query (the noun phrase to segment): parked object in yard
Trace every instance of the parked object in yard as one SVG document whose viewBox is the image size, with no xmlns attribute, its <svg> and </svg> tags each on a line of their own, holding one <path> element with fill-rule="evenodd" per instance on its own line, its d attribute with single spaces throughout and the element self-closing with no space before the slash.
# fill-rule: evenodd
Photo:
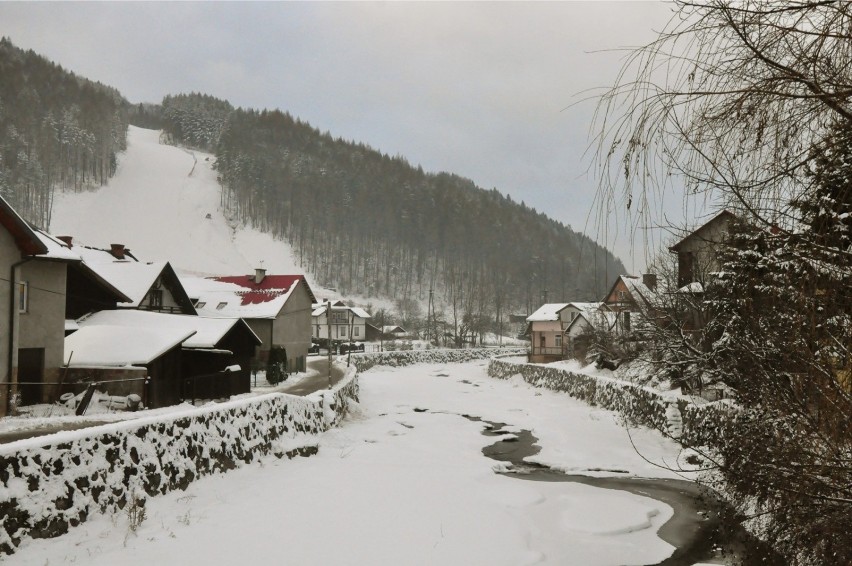
<svg viewBox="0 0 852 566">
<path fill-rule="evenodd" d="M 350 343 L 344 343 L 340 344 L 338 352 L 342 354 L 350 352 L 364 352 L 365 350 L 364 344 L 361 342 L 354 342 Z"/>
</svg>

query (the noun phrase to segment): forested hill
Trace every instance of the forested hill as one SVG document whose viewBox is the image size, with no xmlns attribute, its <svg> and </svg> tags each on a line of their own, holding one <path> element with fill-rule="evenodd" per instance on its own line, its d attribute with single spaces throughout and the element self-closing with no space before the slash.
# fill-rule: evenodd
<svg viewBox="0 0 852 566">
<path fill-rule="evenodd" d="M 74 75 L 31 51 L 24 51 L 16 47 L 5 37 L 0 42 L 0 193 L 28 220 L 42 226 L 49 225 L 52 201 L 55 190 L 78 190 L 103 184 L 115 171 L 117 153 L 126 147 L 127 115 L 127 102 L 116 90 Z"/>
<path fill-rule="evenodd" d="M 130 104 L 114 89 L 77 76 L 30 51 L 22 51 L 5 38 L 0 41 L 0 192 L 23 216 L 35 224 L 49 227 L 54 191 L 78 191 L 102 185 L 115 171 L 118 153 L 126 147 L 127 123 L 164 130 L 164 141 L 212 151 L 222 188 L 222 207 L 233 221 L 250 224 L 289 241 L 303 267 L 325 286 L 335 288 L 342 294 L 396 299 L 400 312 L 425 306 L 431 287 L 441 308 L 452 311 L 453 316 L 500 318 L 506 312 L 530 311 L 543 302 L 596 299 L 602 295 L 613 276 L 623 272 L 623 264 L 589 238 L 496 191 L 479 189 L 472 181 L 448 173 L 429 174 L 400 157 L 390 157 L 361 144 L 337 139 L 283 112 L 235 109 L 226 101 L 200 94 L 166 96 L 160 104 Z"/>
<path fill-rule="evenodd" d="M 226 102 L 207 96 L 194 94 L 165 97 L 160 112 L 162 127 L 174 141 L 213 151 L 223 190 L 223 206 L 240 220 L 288 239 L 305 266 L 321 281 L 346 293 L 423 300 L 431 286 L 440 289 L 447 301 L 481 301 L 523 310 L 536 307 L 545 299 L 551 302 L 600 298 L 612 276 L 625 272 L 621 262 L 583 235 L 494 190 L 479 189 L 472 181 L 446 173 L 430 174 L 398 157 L 390 157 L 366 146 L 332 137 L 283 112 L 234 109 Z"/>
</svg>

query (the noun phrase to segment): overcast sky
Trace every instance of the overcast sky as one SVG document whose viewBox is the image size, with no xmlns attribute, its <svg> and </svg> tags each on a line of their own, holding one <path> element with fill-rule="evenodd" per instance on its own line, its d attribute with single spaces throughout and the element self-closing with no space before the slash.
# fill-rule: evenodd
<svg viewBox="0 0 852 566">
<path fill-rule="evenodd" d="M 401 156 L 431 172 L 447 171 L 472 179 L 479 187 L 496 189 L 596 238 L 598 227 L 586 224 L 596 185 L 586 150 L 594 102 L 579 102 L 587 90 L 612 84 L 624 54 L 617 49 L 647 43 L 671 16 L 671 6 L 657 2 L 459 3 L 308 3 L 104 2 L 20 3 L 0 2 L 0 32 L 20 47 L 33 50 L 83 76 L 115 87 L 132 102 L 159 102 L 164 95 L 195 91 L 226 99 L 236 106 L 284 110 L 335 136 L 363 142 L 382 152 Z M 611 245 L 630 271 L 639 272 L 646 262 L 641 244 L 630 245 L 623 232 Z M 607 233 L 612 241 L 616 222 Z"/>
</svg>

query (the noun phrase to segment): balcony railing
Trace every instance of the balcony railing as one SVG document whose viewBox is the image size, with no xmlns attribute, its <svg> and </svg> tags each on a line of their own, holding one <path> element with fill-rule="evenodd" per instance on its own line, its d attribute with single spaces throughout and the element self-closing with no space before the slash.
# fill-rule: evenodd
<svg viewBox="0 0 852 566">
<path fill-rule="evenodd" d="M 562 355 L 562 347 L 549 347 L 531 346 L 531 353 L 534 355 L 553 355 L 558 356 Z"/>
</svg>

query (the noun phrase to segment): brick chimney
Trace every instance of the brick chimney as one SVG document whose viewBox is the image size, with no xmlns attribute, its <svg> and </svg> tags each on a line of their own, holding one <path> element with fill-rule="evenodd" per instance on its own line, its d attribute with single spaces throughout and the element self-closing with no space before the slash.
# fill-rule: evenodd
<svg viewBox="0 0 852 566">
<path fill-rule="evenodd" d="M 254 280 L 255 284 L 260 284 L 264 279 L 266 275 L 266 271 L 265 268 L 256 268 L 255 273 Z"/>
<path fill-rule="evenodd" d="M 57 240 L 58 239 L 65 243 L 69 248 L 72 247 L 72 236 L 66 236 L 68 235 L 64 236 L 57 236 Z"/>
<path fill-rule="evenodd" d="M 111 246 L 110 253 L 117 259 L 121 260 L 125 259 L 125 248 L 123 244 L 117 244 L 113 243 Z"/>
<path fill-rule="evenodd" d="M 651 290 L 655 290 L 657 283 L 657 275 L 652 273 L 647 273 L 642 275 L 642 280 L 643 284 Z"/>
</svg>

